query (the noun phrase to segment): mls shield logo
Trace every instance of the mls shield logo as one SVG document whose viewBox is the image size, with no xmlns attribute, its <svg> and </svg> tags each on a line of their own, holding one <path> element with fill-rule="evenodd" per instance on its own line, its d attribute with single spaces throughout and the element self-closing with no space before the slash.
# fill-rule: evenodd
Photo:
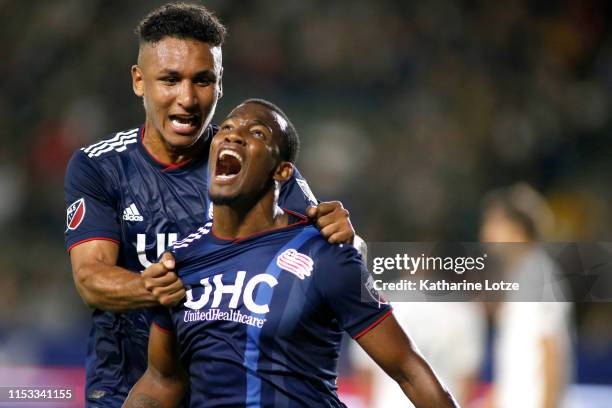
<svg viewBox="0 0 612 408">
<path fill-rule="evenodd" d="M 379 304 L 379 308 L 381 304 L 389 304 L 389 302 L 384 299 L 379 293 L 375 287 L 375 283 L 373 278 L 372 275 L 369 275 L 364 283 L 364 289 L 373 300 Z M 364 300 L 363 298 L 361 299 Z M 362 295 L 363 296 L 363 292 Z"/>
<path fill-rule="evenodd" d="M 81 223 L 85 216 L 86 208 L 84 198 L 80 198 L 70 205 L 67 209 L 67 230 L 75 230 Z"/>
<path fill-rule="evenodd" d="M 290 248 L 277 257 L 277 266 L 282 269 L 294 274 L 303 280 L 305 277 L 310 276 L 313 269 L 314 262 L 310 257 L 299 252 L 292 248 Z"/>
</svg>

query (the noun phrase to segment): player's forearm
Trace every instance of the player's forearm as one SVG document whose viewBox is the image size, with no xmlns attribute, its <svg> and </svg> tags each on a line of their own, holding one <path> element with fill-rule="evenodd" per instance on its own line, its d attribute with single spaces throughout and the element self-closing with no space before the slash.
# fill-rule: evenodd
<svg viewBox="0 0 612 408">
<path fill-rule="evenodd" d="M 400 365 L 397 373 L 394 377 L 408 398 L 409 398 L 416 408 L 453 408 L 460 406 L 453 397 L 441 383 L 429 365 L 419 356 Z"/>
<path fill-rule="evenodd" d="M 182 399 L 186 388 L 184 379 L 180 377 L 155 377 L 148 369 L 141 379 L 134 385 L 122 407 L 125 408 L 174 408 L 178 406 Z"/>
<path fill-rule="evenodd" d="M 99 263 L 81 266 L 74 274 L 75 283 L 83 301 L 91 307 L 113 312 L 155 306 L 159 304 L 155 296 L 145 288 L 143 281 L 139 273 L 135 273 L 120 267 Z"/>
<path fill-rule="evenodd" d="M 358 338 L 358 342 L 361 346 L 386 373 L 398 383 L 408 398 L 412 401 L 416 408 L 449 408 L 460 407 L 456 401 L 440 382 L 431 368 L 420 354 L 412 342 L 402 329 L 392 313 L 374 328 Z"/>
</svg>

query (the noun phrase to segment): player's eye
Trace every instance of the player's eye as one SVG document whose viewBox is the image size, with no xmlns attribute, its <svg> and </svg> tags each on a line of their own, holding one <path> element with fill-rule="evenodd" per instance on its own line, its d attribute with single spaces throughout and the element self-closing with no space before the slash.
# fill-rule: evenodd
<svg viewBox="0 0 612 408">
<path fill-rule="evenodd" d="M 251 134 L 257 138 L 260 139 L 265 139 L 265 133 L 260 129 L 254 128 L 256 129 L 251 129 Z"/>
<path fill-rule="evenodd" d="M 193 82 L 196 84 L 200 86 L 204 86 L 204 87 L 208 86 L 213 82 L 207 79 L 197 79 Z"/>
<path fill-rule="evenodd" d="M 171 76 L 165 77 L 164 77 L 160 80 L 166 84 L 171 85 L 178 83 L 179 81 L 178 77 Z"/>
<path fill-rule="evenodd" d="M 230 131 L 232 128 L 233 127 L 229 124 L 222 124 L 220 128 L 221 131 Z"/>
</svg>

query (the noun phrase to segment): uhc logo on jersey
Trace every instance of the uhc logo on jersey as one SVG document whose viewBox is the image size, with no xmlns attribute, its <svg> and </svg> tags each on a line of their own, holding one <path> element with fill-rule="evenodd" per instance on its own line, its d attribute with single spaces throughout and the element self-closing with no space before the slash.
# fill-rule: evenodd
<svg viewBox="0 0 612 408">
<path fill-rule="evenodd" d="M 244 305 L 250 312 L 261 314 L 265 314 L 269 312 L 269 308 L 268 304 L 258 304 L 255 300 L 258 286 L 264 284 L 271 288 L 277 285 L 278 281 L 273 275 L 265 274 L 259 274 L 252 277 L 245 283 L 246 271 L 238 271 L 233 282 L 223 282 L 223 274 L 218 274 L 213 277 L 214 291 L 208 277 L 201 280 L 200 283 L 205 289 L 198 300 L 194 300 L 192 289 L 187 290 L 184 306 L 193 310 L 201 309 L 207 305 L 210 299 L 211 292 L 213 296 L 211 308 L 216 308 L 220 306 L 223 295 L 231 295 L 228 306 L 232 309 L 237 308 L 241 297 Z"/>
<path fill-rule="evenodd" d="M 290 248 L 277 257 L 277 266 L 282 269 L 294 274 L 303 280 L 305 277 L 310 276 L 313 269 L 314 262 L 310 257 L 299 252 L 292 248 Z"/>
<path fill-rule="evenodd" d="M 272 275 L 266 273 L 254 275 L 245 284 L 246 271 L 238 271 L 234 279 L 230 277 L 223 281 L 223 274 L 214 275 L 212 285 L 208 277 L 199 281 L 203 288 L 198 300 L 194 299 L 194 289 L 187 290 L 186 295 L 185 308 L 190 309 L 184 311 L 183 322 L 189 322 L 223 320 L 255 326 L 261 328 L 266 321 L 264 317 L 270 310 L 268 303 L 257 303 L 257 294 L 260 286 L 264 285 L 271 289 L 278 284 L 278 280 Z M 227 307 L 220 307 L 223 296 L 231 295 Z M 241 309 L 242 305 L 251 313 L 246 314 Z M 212 295 L 212 301 L 210 307 L 206 307 Z"/>
<path fill-rule="evenodd" d="M 80 225 L 83 220 L 85 215 L 86 209 L 84 198 L 80 198 L 70 205 L 67 209 L 67 226 L 68 230 L 74 230 Z"/>
</svg>

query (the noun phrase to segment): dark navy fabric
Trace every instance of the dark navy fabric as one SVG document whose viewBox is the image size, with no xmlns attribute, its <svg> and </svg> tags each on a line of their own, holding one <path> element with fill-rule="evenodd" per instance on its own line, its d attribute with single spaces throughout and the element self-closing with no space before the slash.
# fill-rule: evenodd
<svg viewBox="0 0 612 408">
<path fill-rule="evenodd" d="M 65 242 L 67 249 L 91 239 L 103 239 L 117 242 L 119 246 L 118 265 L 135 272 L 142 271 L 158 258 L 165 249 L 178 239 L 186 235 L 208 218 L 210 207 L 207 193 L 208 163 L 208 147 L 202 157 L 177 166 L 160 163 L 153 158 L 142 144 L 142 127 L 114 134 L 109 138 L 77 151 L 73 156 L 68 166 L 65 179 L 66 204 L 68 209 Z M 102 406 L 121 406 L 108 396 L 117 394 L 125 396 L 146 367 L 147 342 L 152 313 L 146 310 L 135 310 L 124 313 L 115 313 L 94 310 L 86 363 L 87 377 L 86 392 Z M 294 177 L 282 186 L 279 201 L 284 207 L 302 212 L 308 204 L 316 204 L 307 186 L 296 170 Z M 209 142 L 217 128 L 210 126 L 204 136 Z M 80 209 L 71 213 L 71 207 Z"/>
<path fill-rule="evenodd" d="M 334 245 L 327 243 L 316 228 L 302 220 L 286 228 L 273 230 L 235 241 L 224 240 L 214 236 L 209 222 L 185 239 L 175 243 L 174 251 L 177 262 L 177 272 L 189 290 L 185 301 L 173 308 L 159 310 L 154 323 L 175 333 L 179 345 L 181 361 L 188 370 L 190 381 L 190 407 L 344 407 L 336 394 L 337 364 L 343 330 L 356 337 L 364 333 L 390 313 L 389 305 L 361 301 L 362 279 L 368 275 L 359 254 L 352 245 Z"/>
</svg>

